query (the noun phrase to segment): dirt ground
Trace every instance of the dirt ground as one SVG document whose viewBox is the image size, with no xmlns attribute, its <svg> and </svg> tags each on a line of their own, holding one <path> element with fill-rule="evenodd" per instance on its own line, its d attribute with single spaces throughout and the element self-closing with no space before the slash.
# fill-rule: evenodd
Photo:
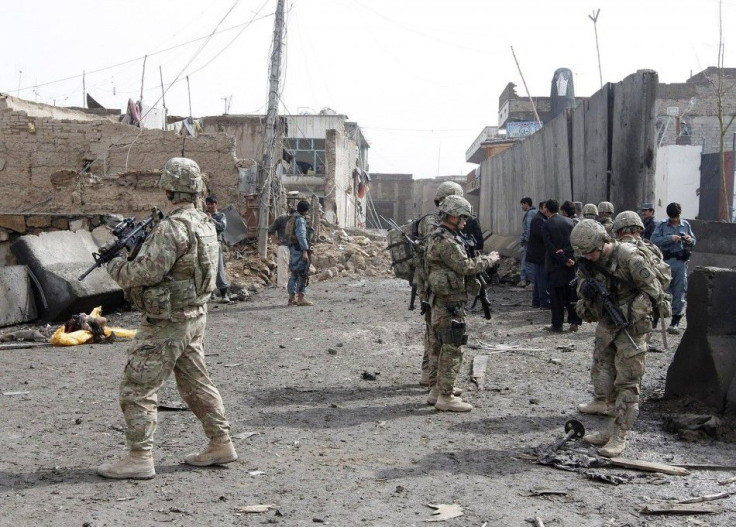
<svg viewBox="0 0 736 527">
<path fill-rule="evenodd" d="M 337 525 L 402 526 L 421 525 L 432 516 L 427 504 L 459 504 L 465 515 L 447 521 L 447 526 L 523 526 L 536 516 L 548 526 L 625 526 L 736 525 L 734 497 L 708 503 L 724 508 L 720 514 L 695 516 L 646 516 L 637 511 L 648 502 L 735 491 L 736 485 L 718 486 L 718 481 L 734 476 L 734 472 L 696 470 L 685 476 L 650 475 L 618 469 L 600 469 L 634 478 L 620 486 L 593 481 L 581 474 L 539 465 L 523 457 L 528 448 L 560 439 L 566 419 L 576 417 L 591 431 L 603 425 L 603 418 L 577 415 L 575 405 L 589 398 L 589 366 L 594 327 L 586 323 L 579 332 L 550 335 L 540 329 L 549 322 L 549 312 L 528 307 L 531 291 L 497 284 L 492 291 L 494 318 L 488 322 L 476 313 L 469 317 L 470 343 L 510 344 L 533 350 L 490 354 L 484 390 L 479 392 L 468 378 L 473 356 L 490 351 L 468 349 L 459 384 L 476 409 L 466 414 L 439 413 L 425 403 L 426 391 L 418 386 L 423 324 L 418 312 L 407 311 L 409 289 L 405 282 L 383 278 L 343 279 L 312 283 L 309 296 L 317 303 L 314 307 L 287 307 L 284 291 L 269 287 L 245 302 L 211 305 L 206 344 L 210 372 L 223 397 L 240 459 L 227 467 L 193 468 L 182 464 L 184 455 L 205 446 L 204 434 L 190 411 L 160 411 L 154 454 L 158 475 L 151 481 L 110 481 L 95 476 L 94 467 L 124 454 L 124 423 L 117 402 L 117 386 L 128 343 L 0 351 L 4 370 L 0 378 L 0 436 L 3 452 L 0 461 L 1 525 L 111 526 L 116 525 Z M 666 370 L 674 352 L 649 353 L 641 413 L 625 454 L 629 458 L 680 464 L 733 464 L 733 444 L 708 440 L 685 442 L 662 429 L 665 405 L 661 402 Z M 159 403 L 175 407 L 182 404 L 171 380 L 160 393 Z M 135 328 L 137 317 L 133 313 L 112 313 L 112 325 Z M 273 505 L 266 513 L 243 513 L 240 508 L 256 504 Z M 363 371 L 376 375 L 376 380 L 363 380 Z M 652 344 L 661 348 L 660 335 L 653 335 Z M 680 339 L 670 336 L 671 351 Z M 536 495 L 540 489 L 559 493 Z"/>
</svg>

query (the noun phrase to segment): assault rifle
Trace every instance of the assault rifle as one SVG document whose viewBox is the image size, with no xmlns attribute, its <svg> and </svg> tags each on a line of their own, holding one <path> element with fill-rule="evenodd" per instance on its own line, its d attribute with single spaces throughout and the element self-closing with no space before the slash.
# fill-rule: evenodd
<svg viewBox="0 0 736 527">
<path fill-rule="evenodd" d="M 379 215 L 379 218 L 391 227 L 401 233 L 412 249 L 412 254 L 416 254 L 418 243 L 414 240 L 405 232 L 402 229 L 393 219 L 383 217 Z M 417 293 L 417 285 L 410 280 L 411 292 L 409 310 L 414 310 Z M 425 309 L 423 305 L 421 314 L 425 314 Z"/>
<path fill-rule="evenodd" d="M 629 333 L 627 329 L 630 325 L 620 308 L 612 300 L 610 294 L 606 287 L 601 281 L 594 278 L 590 270 L 587 260 L 583 259 L 578 259 L 578 266 L 585 278 L 584 282 L 580 286 L 580 295 L 584 298 L 590 300 L 599 300 L 604 314 L 615 326 L 619 331 L 624 333 L 636 350 L 640 349 Z"/>
<path fill-rule="evenodd" d="M 131 260 L 136 257 L 141 246 L 155 223 L 164 217 L 163 213 L 159 210 L 154 208 L 151 215 L 142 221 L 136 222 L 134 217 L 130 217 L 125 219 L 113 228 L 112 233 L 116 239 L 112 245 L 102 247 L 99 251 L 92 254 L 95 263 L 82 274 L 78 279 L 80 281 L 84 280 L 93 270 L 107 263 L 117 256 L 123 249 L 127 249 L 128 253 L 128 259 Z"/>
<path fill-rule="evenodd" d="M 481 287 L 480 291 L 470 309 L 475 306 L 478 300 L 480 300 L 483 310 L 485 319 L 490 320 L 491 318 L 491 307 L 487 289 L 489 283 L 492 277 L 485 270 L 475 277 L 480 281 Z M 478 252 L 476 245 L 475 239 L 467 235 L 460 231 L 456 231 L 455 236 L 456 240 L 463 245 L 466 251 L 467 255 L 471 258 L 475 257 Z"/>
</svg>

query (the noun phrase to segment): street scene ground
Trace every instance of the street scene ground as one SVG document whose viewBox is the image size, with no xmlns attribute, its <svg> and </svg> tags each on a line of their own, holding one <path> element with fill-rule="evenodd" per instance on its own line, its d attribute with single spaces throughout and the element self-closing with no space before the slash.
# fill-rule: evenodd
<svg viewBox="0 0 736 527">
<path fill-rule="evenodd" d="M 240 460 L 225 467 L 195 468 L 183 465 L 183 456 L 203 447 L 206 441 L 197 419 L 183 406 L 172 380 L 159 394 L 159 422 L 154 452 L 157 476 L 151 481 L 108 481 L 95 475 L 94 467 L 124 455 L 124 422 L 117 403 L 117 386 L 128 343 L 3 350 L 0 405 L 2 410 L 0 471 L 1 525 L 281 525 L 396 526 L 422 525 L 434 516 L 429 504 L 455 505 L 464 514 L 445 523 L 460 526 L 624 526 L 735 525 L 734 497 L 705 503 L 722 510 L 717 514 L 682 516 L 642 514 L 643 506 L 736 490 L 736 484 L 718 485 L 736 472 L 697 470 L 680 477 L 607 467 L 591 471 L 619 477 L 617 485 L 535 463 L 530 449 L 562 438 L 565 421 L 578 417 L 590 431 L 603 426 L 605 419 L 576 414 L 575 405 L 589 399 L 589 367 L 594 327 L 585 323 L 577 333 L 548 334 L 549 312 L 529 307 L 531 290 L 500 284 L 492 287 L 493 320 L 487 322 L 477 312 L 469 316 L 469 345 L 459 383 L 475 410 L 465 414 L 440 413 L 425 403 L 426 391 L 418 385 L 423 325 L 418 312 L 407 311 L 409 288 L 404 280 L 363 277 L 314 282 L 309 288 L 314 307 L 287 307 L 285 291 L 269 287 L 244 302 L 211 305 L 206 339 L 207 359 L 212 378 L 223 396 Z M 680 337 L 670 336 L 670 352 L 649 353 L 640 414 L 624 457 L 672 464 L 733 465 L 733 443 L 697 436 L 688 442 L 663 429 L 669 408 L 662 398 L 666 371 Z M 469 381 L 470 365 L 479 353 L 489 356 L 483 391 Z M 111 325 L 136 328 L 137 313 L 111 313 Z M 662 349 L 661 336 L 653 333 L 652 345 Z M 498 349 L 471 349 L 479 343 Z M 259 504 L 266 512 L 246 512 Z"/>
</svg>

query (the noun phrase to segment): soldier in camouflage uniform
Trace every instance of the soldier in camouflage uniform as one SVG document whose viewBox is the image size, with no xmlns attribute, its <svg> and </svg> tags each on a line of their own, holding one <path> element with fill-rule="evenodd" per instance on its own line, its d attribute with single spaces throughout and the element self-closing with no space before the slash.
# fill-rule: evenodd
<svg viewBox="0 0 736 527">
<path fill-rule="evenodd" d="M 440 222 L 439 216 L 433 212 L 421 218 L 417 223 L 418 243 L 414 261 L 415 271 L 413 282 L 417 287 L 417 291 L 421 302 L 425 302 L 428 298 L 427 291 L 427 283 L 425 270 L 426 248 L 426 243 L 430 234 L 439 226 Z M 437 347 L 431 324 L 431 309 L 424 308 L 425 329 L 423 342 L 424 350 L 421 367 L 422 372 L 420 384 L 424 386 L 432 386 L 436 381 L 436 376 L 431 378 L 432 364 L 436 364 L 438 358 L 436 354 Z M 463 197 L 463 188 L 456 182 L 443 182 L 438 186 L 434 201 L 435 205 L 439 207 L 441 202 L 448 196 L 454 195 Z"/>
<path fill-rule="evenodd" d="M 152 452 L 153 436 L 156 428 L 157 392 L 173 370 L 180 395 L 200 421 L 209 440 L 209 445 L 202 453 L 186 455 L 185 462 L 190 465 L 205 466 L 235 461 L 237 456 L 229 435 L 229 426 L 219 392 L 210 380 L 205 363 L 203 342 L 206 323 L 207 302 L 215 288 L 219 248 L 215 226 L 207 215 L 195 208 L 194 201 L 204 188 L 199 168 L 191 159 L 173 158 L 166 163 L 159 184 L 176 208 L 154 227 L 133 261 L 118 256 L 107 264 L 107 271 L 125 291 L 132 304 L 142 312 L 140 328 L 130 349 L 120 385 L 120 404 L 127 425 L 126 438 L 129 455 L 120 461 L 101 465 L 96 471 L 103 477 L 119 479 L 151 479 L 155 474 Z"/>
<path fill-rule="evenodd" d="M 585 440 L 592 444 L 600 446 L 599 453 L 607 457 L 619 456 L 625 448 L 628 431 L 632 428 L 638 414 L 641 378 L 644 374 L 648 335 L 652 329 L 652 317 L 653 303 L 663 297 L 663 292 L 654 271 L 633 245 L 611 240 L 602 225 L 592 220 L 584 220 L 574 228 L 571 234 L 571 243 L 576 255 L 580 260 L 578 275 L 578 293 L 577 312 L 587 322 L 597 322 L 591 374 L 596 399 L 605 402 L 610 396 L 614 401 L 615 416 L 611 418 L 607 430 L 585 436 Z M 622 312 L 629 325 L 626 330 L 621 330 L 604 314 L 601 296 L 593 291 L 585 275 L 586 268 L 594 280 L 604 283 L 612 301 Z"/>
<path fill-rule="evenodd" d="M 596 205 L 592 203 L 588 203 L 583 206 L 582 213 L 584 219 L 589 219 L 598 220 L 598 209 Z"/>
<path fill-rule="evenodd" d="M 439 206 L 441 224 L 429 237 L 426 253 L 426 274 L 430 292 L 429 300 L 431 307 L 431 327 L 434 333 L 437 362 L 431 364 L 430 379 L 437 379 L 432 385 L 427 402 L 439 410 L 446 411 L 464 412 L 472 410 L 472 406 L 453 394 L 454 386 L 463 358 L 461 346 L 467 342 L 465 331 L 465 306 L 468 294 L 475 296 L 479 293 L 481 285 L 476 276 L 494 265 L 500 259 L 495 251 L 489 255 L 478 255 L 471 259 L 467 255 L 460 232 L 471 213 L 471 206 L 464 198 L 457 196 L 447 196 Z"/>
<path fill-rule="evenodd" d="M 598 204 L 597 208 L 598 212 L 598 220 L 604 227 L 609 236 L 613 236 L 612 227 L 613 229 L 613 219 L 614 209 L 613 204 L 607 201 L 603 201 Z"/>
</svg>

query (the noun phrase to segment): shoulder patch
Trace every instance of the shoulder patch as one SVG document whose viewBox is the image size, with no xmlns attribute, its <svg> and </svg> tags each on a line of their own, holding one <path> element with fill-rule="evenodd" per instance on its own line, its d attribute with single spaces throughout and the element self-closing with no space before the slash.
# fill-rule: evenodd
<svg viewBox="0 0 736 527">
<path fill-rule="evenodd" d="M 641 268 L 640 270 L 639 268 L 639 274 L 642 279 L 647 280 L 651 277 L 651 275 L 650 271 L 645 268 Z"/>
</svg>

